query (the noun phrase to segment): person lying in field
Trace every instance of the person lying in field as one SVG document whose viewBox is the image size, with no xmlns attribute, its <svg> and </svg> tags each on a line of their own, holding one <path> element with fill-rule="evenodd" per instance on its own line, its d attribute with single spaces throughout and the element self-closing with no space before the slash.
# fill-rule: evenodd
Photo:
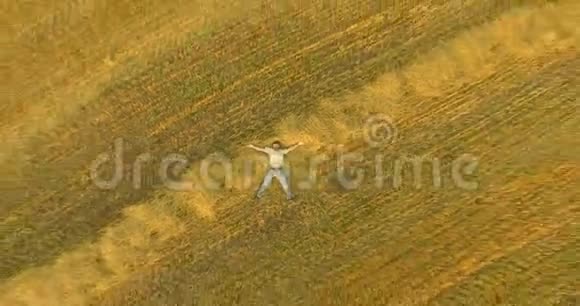
<svg viewBox="0 0 580 306">
<path fill-rule="evenodd" d="M 255 195 L 256 199 L 260 199 L 266 190 L 271 184 L 274 177 L 280 182 L 288 200 L 292 199 L 294 196 L 290 188 L 289 179 L 288 175 L 284 169 L 284 156 L 304 143 L 300 142 L 284 149 L 280 141 L 274 141 L 270 147 L 257 147 L 252 144 L 247 145 L 247 147 L 260 152 L 266 153 L 269 157 L 269 168 L 264 177 L 262 182 Z"/>
</svg>

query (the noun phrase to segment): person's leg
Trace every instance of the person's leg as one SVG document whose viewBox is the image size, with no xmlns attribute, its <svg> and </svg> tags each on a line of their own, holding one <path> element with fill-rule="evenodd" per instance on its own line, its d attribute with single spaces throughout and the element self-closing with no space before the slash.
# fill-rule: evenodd
<svg viewBox="0 0 580 306">
<path fill-rule="evenodd" d="M 292 199 L 293 195 L 290 189 L 289 178 L 286 172 L 282 169 L 279 170 L 274 174 L 280 183 L 283 189 L 286 194 L 287 199 Z"/>
<path fill-rule="evenodd" d="M 272 179 L 274 175 L 274 173 L 272 169 L 269 169 L 265 175 L 261 184 L 259 188 L 256 193 L 256 198 L 261 198 L 266 189 L 271 185 Z"/>
</svg>

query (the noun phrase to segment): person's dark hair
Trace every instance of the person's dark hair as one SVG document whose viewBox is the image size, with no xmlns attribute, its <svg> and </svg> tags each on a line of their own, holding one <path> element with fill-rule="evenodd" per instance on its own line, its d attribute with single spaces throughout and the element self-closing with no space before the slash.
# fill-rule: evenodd
<svg viewBox="0 0 580 306">
<path fill-rule="evenodd" d="M 281 147 L 282 145 L 282 143 L 280 141 L 276 140 L 272 142 L 272 146 L 276 145 L 276 144 Z"/>
</svg>

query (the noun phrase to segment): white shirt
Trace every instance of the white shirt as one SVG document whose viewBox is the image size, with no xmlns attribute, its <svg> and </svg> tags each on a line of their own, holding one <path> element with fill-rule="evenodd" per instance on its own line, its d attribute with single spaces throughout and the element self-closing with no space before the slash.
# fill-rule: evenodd
<svg viewBox="0 0 580 306">
<path fill-rule="evenodd" d="M 288 149 L 280 149 L 276 150 L 272 148 L 267 147 L 262 150 L 269 155 L 269 164 L 271 168 L 280 168 L 283 166 L 284 162 L 284 155 L 288 153 Z"/>
</svg>

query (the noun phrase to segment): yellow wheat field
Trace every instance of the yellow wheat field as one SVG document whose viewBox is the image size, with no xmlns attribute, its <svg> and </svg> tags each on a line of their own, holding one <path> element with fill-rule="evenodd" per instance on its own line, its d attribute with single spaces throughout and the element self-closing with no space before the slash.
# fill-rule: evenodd
<svg viewBox="0 0 580 306">
<path fill-rule="evenodd" d="M 0 209 L 0 305 L 521 305 L 571 305 L 578 300 L 578 246 L 579 120 L 577 114 L 580 29 L 580 5 L 573 1 L 261 1 L 58 1 L 1 4 L 5 25 L 0 122 L 0 166 L 2 198 Z M 252 198 L 266 168 L 266 157 L 245 148 L 246 144 L 266 145 L 274 140 L 306 143 L 288 157 L 297 199 L 288 203 L 276 182 L 259 203 Z M 113 190 L 97 189 L 88 174 L 92 163 L 101 153 L 113 154 L 115 139 L 123 139 L 123 181 Z M 361 155 L 365 178 L 357 189 L 345 190 L 337 184 L 337 154 L 343 150 Z M 394 183 L 393 163 L 413 156 L 442 163 L 440 188 L 431 184 L 434 173 L 425 162 L 419 188 L 413 186 L 412 165 L 404 165 L 402 186 Z M 477 189 L 467 190 L 454 185 L 452 162 L 467 153 L 478 158 Z M 160 161 L 171 154 L 187 157 L 188 165 L 176 174 L 179 190 L 168 189 L 158 176 Z M 368 146 L 368 121 L 377 116 L 387 119 L 396 138 L 379 146 Z M 386 186 L 376 187 L 376 156 L 385 159 Z M 134 161 L 147 155 L 139 187 L 133 185 Z M 311 174 L 319 179 L 310 189 L 299 183 Z M 316 169 L 308 169 L 315 158 L 324 159 Z"/>
</svg>

